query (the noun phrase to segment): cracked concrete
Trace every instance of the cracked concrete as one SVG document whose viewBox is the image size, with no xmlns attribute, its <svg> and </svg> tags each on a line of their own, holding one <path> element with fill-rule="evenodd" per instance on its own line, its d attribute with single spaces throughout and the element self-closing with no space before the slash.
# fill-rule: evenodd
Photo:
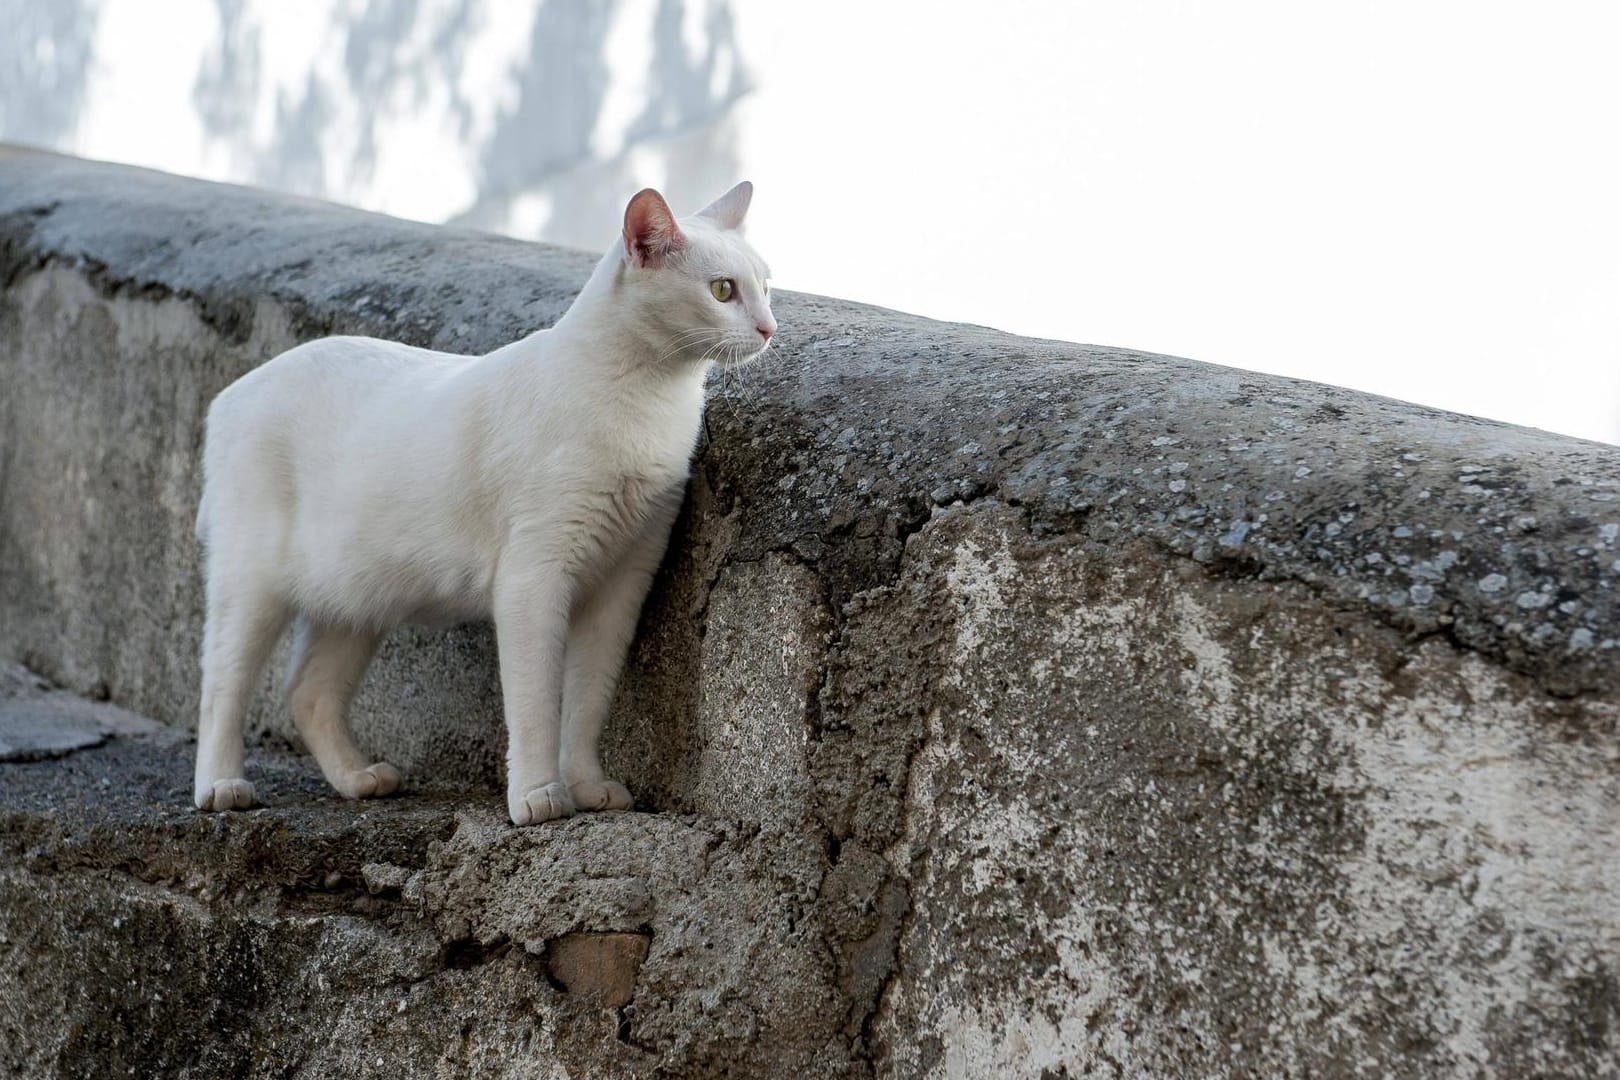
<svg viewBox="0 0 1620 1080">
<path fill-rule="evenodd" d="M 379 1056 L 410 1074 L 460 1076 L 500 1066 L 519 1075 L 1274 1076 L 1620 1076 L 1620 450 L 1321 386 L 1127 351 L 1035 341 L 790 292 L 777 299 L 781 349 L 715 387 L 688 501 L 646 611 L 604 751 L 645 810 L 521 832 L 505 827 L 493 789 L 504 745 L 488 628 L 395 635 L 358 702 L 359 735 L 409 770 L 407 797 L 361 809 L 326 798 L 311 765 L 284 755 L 291 730 L 268 682 L 254 720 L 262 811 L 211 819 L 185 809 L 201 605 L 192 520 L 202 408 L 220 387 L 297 339 L 353 331 L 470 352 L 554 320 L 590 268 L 589 256 L 138 171 L 7 149 L 0 164 L 0 657 L 167 726 L 49 762 L 0 766 L 5 929 L 0 929 L 0 1063 L 29 1073 L 75 1075 L 93 1065 L 165 1074 L 359 1075 Z"/>
</svg>

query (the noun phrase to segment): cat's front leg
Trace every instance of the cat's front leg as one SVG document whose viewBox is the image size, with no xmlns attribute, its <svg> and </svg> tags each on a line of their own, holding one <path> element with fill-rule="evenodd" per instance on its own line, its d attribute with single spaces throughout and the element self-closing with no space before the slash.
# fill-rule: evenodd
<svg viewBox="0 0 1620 1080">
<path fill-rule="evenodd" d="M 563 733 L 561 763 L 563 777 L 578 810 L 631 809 L 634 800 L 625 785 L 604 775 L 599 756 L 600 735 L 636 628 L 639 614 L 663 554 L 679 504 L 679 491 L 653 508 L 639 537 L 574 616 L 569 632 L 563 699 Z"/>
<path fill-rule="evenodd" d="M 527 541 L 507 545 L 495 577 L 494 610 L 506 723 L 509 737 L 507 791 L 509 814 L 515 825 L 527 825 L 572 815 L 576 808 L 560 775 L 559 756 L 563 668 L 572 582 L 562 563 L 544 543 Z"/>
</svg>

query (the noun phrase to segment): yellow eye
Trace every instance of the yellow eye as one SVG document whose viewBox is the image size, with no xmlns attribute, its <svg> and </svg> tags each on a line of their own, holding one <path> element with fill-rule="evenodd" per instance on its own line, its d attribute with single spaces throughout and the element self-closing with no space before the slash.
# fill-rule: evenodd
<svg viewBox="0 0 1620 1080">
<path fill-rule="evenodd" d="M 711 292 L 718 301 L 725 302 L 730 300 L 734 296 L 735 284 L 734 279 L 718 279 L 711 282 L 710 286 Z"/>
</svg>

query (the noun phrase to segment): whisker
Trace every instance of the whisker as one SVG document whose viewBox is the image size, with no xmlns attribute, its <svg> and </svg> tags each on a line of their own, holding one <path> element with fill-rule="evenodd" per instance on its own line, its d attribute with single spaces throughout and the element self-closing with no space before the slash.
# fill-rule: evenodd
<svg viewBox="0 0 1620 1080">
<path fill-rule="evenodd" d="M 737 391 L 743 389 L 735 374 L 735 362 L 729 362 L 721 367 L 722 376 L 720 392 L 715 399 L 725 401 L 734 421 L 740 421 L 741 417 Z M 734 361 L 733 351 L 738 347 L 732 342 L 717 343 L 716 350 L 723 349 L 729 361 Z M 744 406 L 748 404 L 745 391 L 742 396 Z"/>
<path fill-rule="evenodd" d="M 751 408 L 756 400 L 749 383 L 746 368 L 750 365 L 738 363 L 746 356 L 747 347 L 739 343 L 732 342 L 725 345 L 729 362 L 725 369 L 724 398 L 731 409 L 734 417 L 740 417 L 741 408 Z"/>
<path fill-rule="evenodd" d="M 669 341 L 666 353 L 695 343 L 708 336 L 720 334 L 724 332 L 716 328 L 706 327 L 698 327 L 681 331 L 673 335 Z"/>
<path fill-rule="evenodd" d="M 655 362 L 660 363 L 679 352 L 702 343 L 706 336 L 723 337 L 725 331 L 714 328 L 702 327 L 678 332 L 673 338 Z"/>
</svg>

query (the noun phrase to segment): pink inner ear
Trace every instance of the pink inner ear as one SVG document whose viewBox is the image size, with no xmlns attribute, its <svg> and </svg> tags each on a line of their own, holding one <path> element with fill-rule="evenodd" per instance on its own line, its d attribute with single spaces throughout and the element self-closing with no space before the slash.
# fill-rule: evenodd
<svg viewBox="0 0 1620 1080">
<path fill-rule="evenodd" d="M 642 266 L 657 266 L 666 257 L 684 246 L 685 240 L 667 203 L 656 190 L 649 188 L 642 191 L 632 198 L 627 208 L 624 227 L 624 240 L 627 253 Z"/>
</svg>

